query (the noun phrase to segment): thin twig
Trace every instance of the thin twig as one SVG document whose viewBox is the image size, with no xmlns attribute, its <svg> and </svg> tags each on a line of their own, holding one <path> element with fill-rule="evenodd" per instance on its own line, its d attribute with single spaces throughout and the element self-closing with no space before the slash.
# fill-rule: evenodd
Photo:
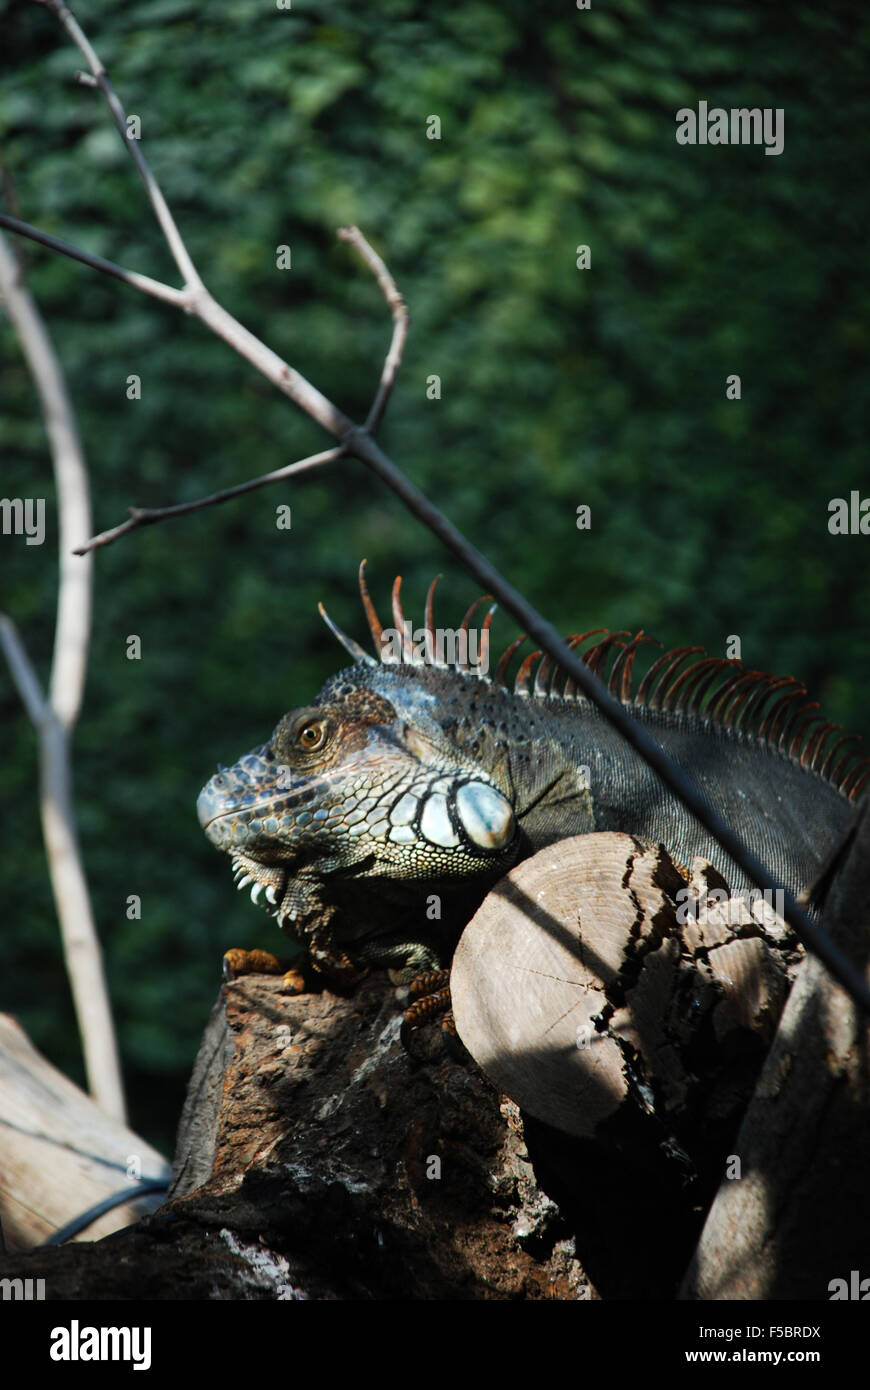
<svg viewBox="0 0 870 1390">
<path fill-rule="evenodd" d="M 109 276 L 118 279 L 151 296 L 182 308 L 188 307 L 189 296 L 184 292 L 152 278 L 126 269 L 110 261 L 86 251 L 5 213 L 0 213 L 0 226 Z"/>
<path fill-rule="evenodd" d="M 9 669 L 28 716 L 38 731 L 49 715 L 49 706 L 43 692 L 39 678 L 13 621 L 7 614 L 0 612 L 0 643 L 5 655 Z"/>
<path fill-rule="evenodd" d="M 122 535 L 139 527 L 153 525 L 166 519 L 209 507 L 253 490 L 337 460 L 346 454 L 342 445 L 311 456 L 257 478 L 193 501 L 161 508 L 145 509 L 130 507 L 128 520 L 94 537 L 75 551 L 75 555 L 83 555 L 92 550 L 111 543 Z"/>
<path fill-rule="evenodd" d="M 260 477 L 190 502 L 159 508 L 142 509 L 130 506 L 128 519 L 92 538 L 73 553 L 80 555 L 109 544 L 132 530 L 217 504 L 258 488 L 282 480 L 345 456 L 346 450 L 340 446 L 311 456 Z M 408 313 L 403 299 L 387 267 L 357 227 L 339 230 L 339 238 L 355 245 L 372 270 L 393 314 L 394 330 L 389 352 L 385 361 L 377 394 L 364 426 L 367 431 L 373 432 L 383 415 L 399 368 L 407 335 Z"/>
<path fill-rule="evenodd" d="M 393 319 L 393 334 L 391 344 L 385 360 L 377 393 L 363 428 L 374 435 L 385 411 L 400 366 L 407 336 L 409 316 L 407 306 L 382 258 L 378 256 L 356 225 L 338 230 L 338 238 L 355 246 L 373 272 L 391 310 Z"/>
<path fill-rule="evenodd" d="M 84 57 L 95 83 L 103 93 L 115 124 L 139 173 L 171 254 L 187 286 L 197 288 L 201 286 L 201 280 L 175 223 L 162 192 L 143 155 L 138 140 L 130 136 L 127 114 L 110 81 L 101 61 L 75 18 L 63 0 L 40 0 L 44 5 L 55 13 Z"/>
</svg>

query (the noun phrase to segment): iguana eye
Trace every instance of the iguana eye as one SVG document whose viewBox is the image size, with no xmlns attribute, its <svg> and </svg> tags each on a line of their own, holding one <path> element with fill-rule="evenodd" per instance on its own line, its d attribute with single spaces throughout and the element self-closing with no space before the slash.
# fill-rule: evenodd
<svg viewBox="0 0 870 1390">
<path fill-rule="evenodd" d="M 306 752 L 318 751 L 325 743 L 327 738 L 327 724 L 323 721 L 309 721 L 302 724 L 296 733 L 296 744 Z"/>
</svg>

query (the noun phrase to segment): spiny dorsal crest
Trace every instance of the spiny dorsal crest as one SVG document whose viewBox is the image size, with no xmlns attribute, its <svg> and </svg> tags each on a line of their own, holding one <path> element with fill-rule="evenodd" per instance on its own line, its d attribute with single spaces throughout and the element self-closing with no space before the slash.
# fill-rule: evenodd
<svg viewBox="0 0 870 1390">
<path fill-rule="evenodd" d="M 701 647 L 679 647 L 663 654 L 650 667 L 633 694 L 632 673 L 638 647 L 656 640 L 644 634 L 598 628 L 566 638 L 568 647 L 575 650 L 594 636 L 602 639 L 576 654 L 624 705 L 694 716 L 743 737 L 764 741 L 823 778 L 851 800 L 856 800 L 870 779 L 870 758 L 858 756 L 859 735 L 832 738 L 843 726 L 825 721 L 816 702 L 805 703 L 806 688 L 794 677 L 777 677 L 747 668 L 737 659 L 707 657 Z M 458 657 L 444 661 L 434 619 L 434 591 L 442 575 L 435 576 L 427 592 L 422 640 L 412 640 L 412 624 L 406 619 L 401 602 L 401 576 L 395 578 L 391 595 L 395 638 L 388 641 L 366 585 L 364 559 L 359 570 L 360 594 L 378 657 L 372 656 L 330 619 L 322 604 L 317 605 L 327 625 L 355 662 L 373 666 L 399 664 L 436 667 L 482 681 L 522 698 L 588 703 L 571 678 L 565 679 L 549 657 L 536 650 L 523 659 L 511 684 L 506 677 L 512 658 L 528 639 L 524 634 L 511 642 L 502 654 L 491 678 L 474 662 L 468 660 L 470 622 L 477 609 L 492 596 L 481 596 L 470 606 L 459 627 Z M 481 626 L 481 643 L 488 652 L 490 627 L 496 608 L 493 603 Z M 698 657 L 686 667 L 688 657 Z"/>
</svg>

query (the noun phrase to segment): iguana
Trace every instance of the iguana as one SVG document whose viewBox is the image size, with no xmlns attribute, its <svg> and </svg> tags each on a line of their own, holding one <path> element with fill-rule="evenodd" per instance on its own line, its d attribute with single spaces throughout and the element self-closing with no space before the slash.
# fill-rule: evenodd
<svg viewBox="0 0 870 1390">
<path fill-rule="evenodd" d="M 511 686 L 505 680 L 509 664 L 525 637 L 510 644 L 491 677 L 464 659 L 440 664 L 433 608 L 435 580 L 428 591 L 423 644 L 412 640 L 396 579 L 391 606 L 401 648 L 389 647 L 366 586 L 363 561 L 358 582 L 378 656 L 372 657 L 319 610 L 354 662 L 329 680 L 311 705 L 285 714 L 270 739 L 212 777 L 197 799 L 199 819 L 211 843 L 231 857 L 239 888 L 247 887 L 305 948 L 312 968 L 336 979 L 367 965 L 403 967 L 409 974 L 441 964 L 452 940 L 492 886 L 514 863 L 558 839 L 595 830 L 618 830 L 666 847 L 673 860 L 687 867 L 697 854 L 717 864 L 735 894 L 750 887 L 737 867 L 591 703 L 537 651 L 524 659 Z M 870 777 L 870 760 L 856 761 L 852 739 L 831 737 L 839 727 L 824 721 L 794 678 L 779 679 L 686 646 L 658 657 L 632 697 L 632 667 L 638 647 L 649 637 L 597 630 L 568 638 L 571 648 L 598 637 L 581 656 L 694 780 L 787 890 L 804 892 L 852 821 L 854 801 Z M 457 630 L 467 637 L 474 604 Z M 480 630 L 488 641 L 491 608 Z"/>
</svg>

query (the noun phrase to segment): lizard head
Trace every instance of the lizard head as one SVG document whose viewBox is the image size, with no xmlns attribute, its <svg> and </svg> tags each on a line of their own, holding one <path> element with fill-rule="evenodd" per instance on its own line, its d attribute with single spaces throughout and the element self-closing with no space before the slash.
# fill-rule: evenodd
<svg viewBox="0 0 870 1390">
<path fill-rule="evenodd" d="M 269 740 L 211 778 L 198 797 L 197 813 L 208 840 L 231 857 L 240 888 L 250 885 L 255 903 L 264 893 L 266 906 L 284 927 L 300 928 L 308 916 L 336 898 L 352 907 L 363 880 L 376 880 L 388 899 L 421 882 L 453 884 L 476 878 L 494 881 L 513 863 L 518 847 L 517 823 L 507 789 L 479 762 L 455 748 L 445 730 L 437 685 L 444 673 L 359 663 L 332 678 L 312 704 L 284 715 Z"/>
</svg>

